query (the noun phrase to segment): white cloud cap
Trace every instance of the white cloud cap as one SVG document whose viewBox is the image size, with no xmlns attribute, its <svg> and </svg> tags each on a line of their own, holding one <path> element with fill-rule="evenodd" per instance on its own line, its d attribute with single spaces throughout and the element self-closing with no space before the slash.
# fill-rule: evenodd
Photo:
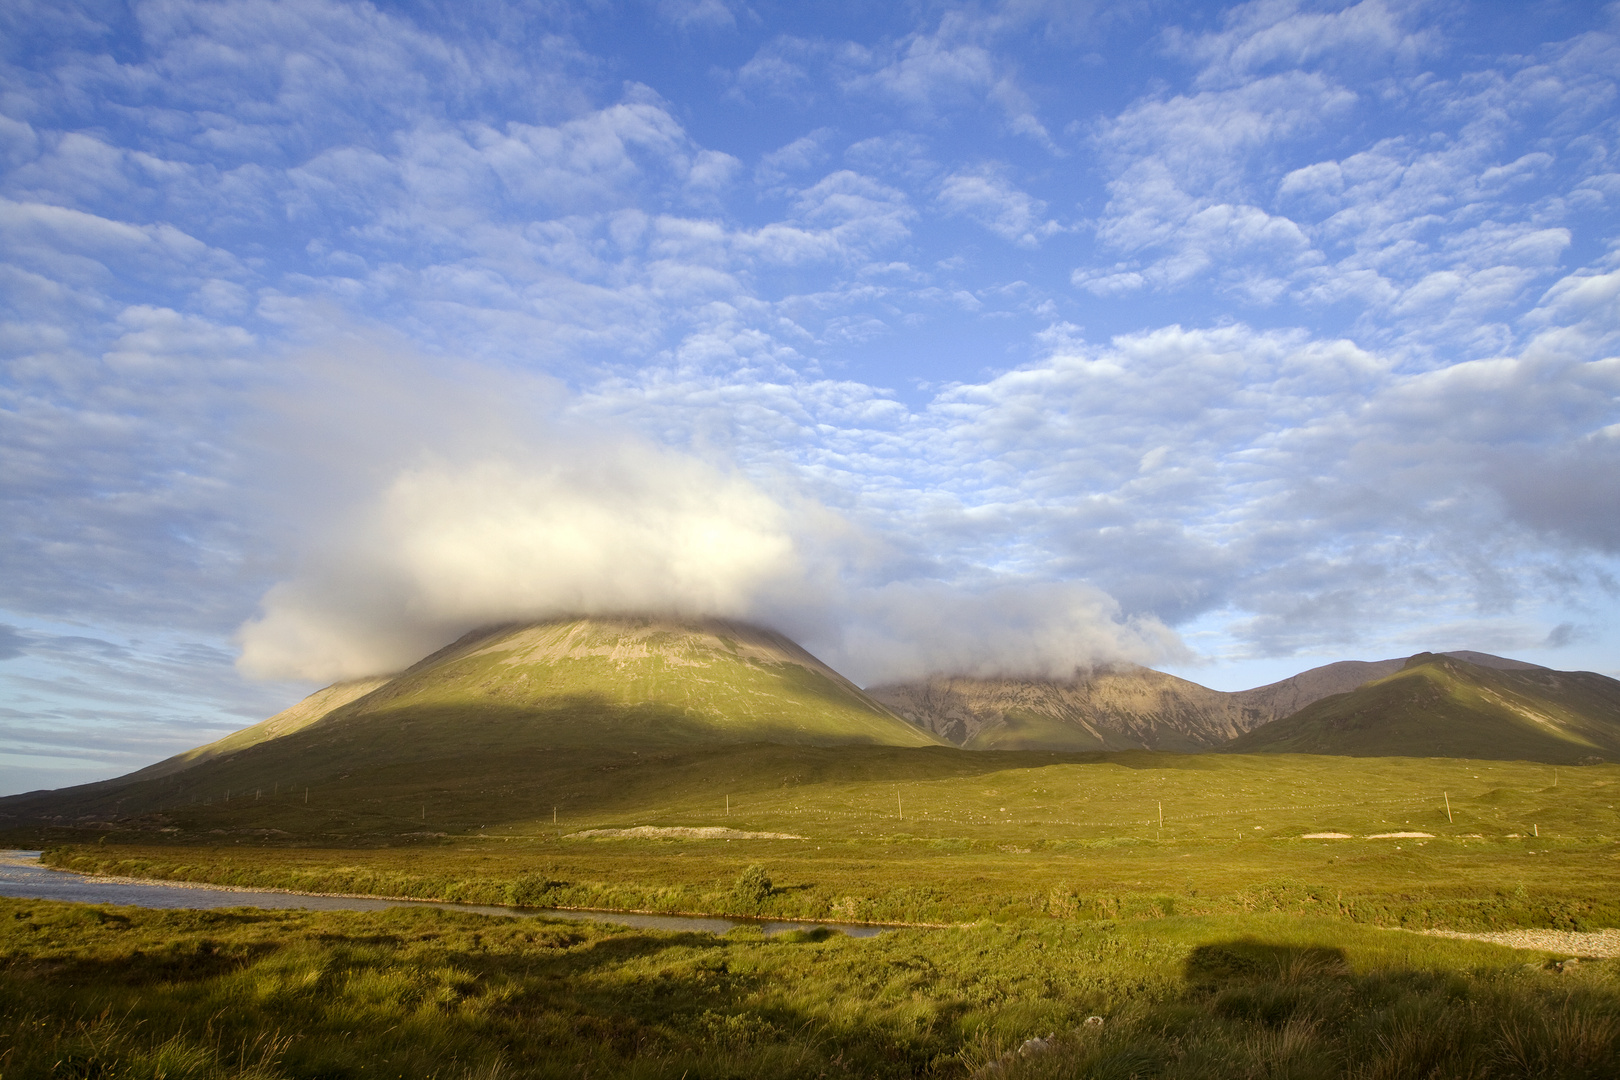
<svg viewBox="0 0 1620 1080">
<path fill-rule="evenodd" d="M 797 574 L 797 555 L 784 510 L 751 482 L 690 456 L 663 451 L 638 441 L 623 439 L 610 443 L 586 441 L 525 457 L 487 458 L 467 463 L 429 462 L 403 470 L 349 522 L 338 545 L 314 558 L 298 578 L 270 589 L 262 603 L 264 615 L 243 627 L 241 668 L 252 675 L 335 679 L 400 669 L 468 626 L 566 613 L 596 614 L 629 611 L 747 616 L 755 593 L 767 582 Z"/>
<path fill-rule="evenodd" d="M 279 485 L 289 544 L 301 553 L 297 572 L 264 593 L 259 616 L 240 627 L 238 668 L 250 676 L 334 680 L 400 670 L 474 626 L 571 614 L 649 613 L 746 619 L 789 630 L 860 682 L 904 678 L 935 672 L 1066 675 L 1078 666 L 1124 660 L 1147 663 L 1185 654 L 1173 633 L 1153 619 L 1122 620 L 1114 600 L 1093 586 L 999 579 L 957 587 L 939 580 L 894 580 L 883 559 L 887 544 L 783 483 L 774 494 L 728 464 L 566 416 L 549 384 L 526 377 L 464 371 L 448 379 L 408 356 L 351 347 L 310 355 L 266 442 L 296 449 L 269 482 Z M 357 401 L 385 411 L 357 417 Z"/>
</svg>

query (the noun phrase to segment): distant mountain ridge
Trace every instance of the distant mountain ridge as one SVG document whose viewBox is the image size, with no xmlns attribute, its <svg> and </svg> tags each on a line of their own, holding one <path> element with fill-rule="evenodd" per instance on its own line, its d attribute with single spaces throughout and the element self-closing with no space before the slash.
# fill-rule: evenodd
<svg viewBox="0 0 1620 1080">
<path fill-rule="evenodd" d="M 1222 747 L 1241 736 L 1289 716 L 1325 698 L 1344 693 L 1402 670 L 1407 658 L 1374 661 L 1344 661 L 1313 668 L 1286 679 L 1249 690 L 1222 692 L 1148 668 L 1130 665 L 1100 668 L 1068 679 L 936 677 L 918 681 L 869 687 L 867 693 L 908 721 L 953 745 L 970 749 L 1038 749 L 1072 751 L 1144 749 L 1179 752 L 1198 752 Z M 1536 665 L 1476 652 L 1443 653 L 1485 668 L 1519 671 L 1548 671 Z"/>
<path fill-rule="evenodd" d="M 969 749 L 1001 749 L 1078 751 L 1144 749 L 1178 752 L 1199 752 L 1221 744 L 1263 722 L 1230 695 L 1151 669 L 1132 666 L 1105 669 L 1071 680 L 938 677 L 918 682 L 868 688 L 869 695 L 915 725 L 952 744 Z"/>
<path fill-rule="evenodd" d="M 111 781 L 0 798 L 0 821 L 81 821 L 141 817 L 243 795 L 281 800 L 278 813 L 295 813 L 285 794 L 309 789 L 371 791 L 368 814 L 426 813 L 425 802 L 456 790 L 489 806 L 494 779 L 533 800 L 536 775 L 569 785 L 603 783 L 586 769 L 618 770 L 622 761 L 696 761 L 743 746 L 1074 752 L 1153 751 L 1507 757 L 1561 762 L 1620 757 L 1620 682 L 1593 673 L 1561 672 L 1478 652 L 1328 664 L 1250 691 L 1222 692 L 1148 668 L 1118 665 L 1063 679 L 941 677 L 862 690 L 788 638 L 762 627 L 725 620 L 622 616 L 566 618 L 474 630 L 399 673 L 333 684 L 258 724 Z"/>
</svg>

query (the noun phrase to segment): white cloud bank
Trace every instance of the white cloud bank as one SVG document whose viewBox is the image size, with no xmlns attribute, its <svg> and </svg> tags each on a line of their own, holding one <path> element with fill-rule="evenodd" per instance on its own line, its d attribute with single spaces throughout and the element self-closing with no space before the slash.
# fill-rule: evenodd
<svg viewBox="0 0 1620 1080">
<path fill-rule="evenodd" d="M 548 386 L 514 376 L 464 375 L 454 382 L 406 359 L 353 351 L 325 354 L 306 364 L 298 388 L 276 408 L 269 441 L 298 449 L 274 473 L 285 532 L 299 550 L 297 571 L 264 593 L 260 615 L 240 628 L 240 670 L 254 677 L 333 680 L 400 670 L 474 626 L 571 614 L 644 613 L 748 619 L 789 631 L 862 683 L 916 677 L 935 672 L 1060 675 L 1095 663 L 1186 658 L 1174 634 L 1152 618 L 1123 619 L 1113 598 L 1089 585 L 989 578 L 958 586 L 931 578 L 898 579 L 879 570 L 886 545 L 781 482 L 774 493 L 727 463 L 581 422 L 546 404 Z M 365 423 L 355 404 L 368 403 L 376 419 Z"/>
<path fill-rule="evenodd" d="M 926 581 L 892 583 L 857 596 L 858 617 L 847 631 L 839 654 L 840 670 L 864 685 L 921 678 L 937 672 L 979 677 L 1011 674 L 1063 678 L 1079 668 L 1122 661 L 1145 664 L 1191 661 L 1192 656 L 1174 632 L 1152 617 L 1121 618 L 1119 603 L 1095 586 L 1072 582 L 1003 582 L 976 589 Z"/>
<path fill-rule="evenodd" d="M 472 626 L 564 613 L 644 611 L 746 617 L 761 589 L 798 573 L 798 555 L 783 509 L 748 480 L 690 456 L 670 453 L 636 440 L 613 443 L 588 441 L 466 462 L 428 461 L 401 470 L 376 497 L 347 516 L 339 540 L 309 557 L 301 574 L 272 588 L 262 600 L 263 615 L 243 627 L 241 668 L 252 675 L 332 679 L 400 669 Z"/>
</svg>

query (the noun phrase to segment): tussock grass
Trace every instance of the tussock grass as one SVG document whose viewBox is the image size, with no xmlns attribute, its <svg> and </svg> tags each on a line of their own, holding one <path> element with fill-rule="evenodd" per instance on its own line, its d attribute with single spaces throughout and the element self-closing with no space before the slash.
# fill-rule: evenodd
<svg viewBox="0 0 1620 1080">
<path fill-rule="evenodd" d="M 1128 924 L 1025 923 L 893 932 L 866 941 L 810 933 L 771 939 L 743 929 L 720 938 L 406 908 L 382 912 L 156 911 L 0 900 L 0 1075 L 136 1077 L 685 1077 L 1430 1076 L 1596 1076 L 1615 1057 L 1620 1014 L 1614 962 L 1595 962 L 1563 975 L 1498 947 L 1288 917 L 1169 919 Z M 1015 1054 L 1026 1038 L 1053 1032 L 1055 1049 L 1028 1059 Z"/>
<path fill-rule="evenodd" d="M 1413 1077 L 1478 1080 L 1495 1077 L 1610 1078 L 1620 1054 L 1620 1006 L 1612 970 L 1601 978 L 1557 986 L 1513 969 L 1476 969 L 1463 972 L 1412 971 L 1389 967 L 1357 972 L 1334 948 L 1290 949 L 1241 940 L 1227 945 L 1195 947 L 1188 963 L 1200 969 L 1181 994 L 1170 1000 L 1138 1000 L 1099 1028 L 1082 1026 L 1065 1033 L 1045 1053 L 984 1055 L 969 1063 L 972 1076 L 1030 1080 L 1117 1077 L 1295 1077 L 1305 1080 L 1333 1077 L 1378 1080 Z"/>
</svg>

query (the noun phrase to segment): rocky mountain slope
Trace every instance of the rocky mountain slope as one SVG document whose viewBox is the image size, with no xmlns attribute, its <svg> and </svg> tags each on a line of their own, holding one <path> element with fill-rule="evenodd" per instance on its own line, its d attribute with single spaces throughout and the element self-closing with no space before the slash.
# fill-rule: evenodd
<svg viewBox="0 0 1620 1080">
<path fill-rule="evenodd" d="M 1342 694 L 1402 670 L 1405 658 L 1374 661 L 1345 661 L 1314 668 L 1278 682 L 1243 691 L 1221 692 L 1151 669 L 1127 665 L 1079 673 L 1073 679 L 979 678 L 940 676 L 920 681 L 867 688 L 869 695 L 920 728 L 953 745 L 971 749 L 1039 749 L 1069 751 L 1141 749 L 1188 752 L 1213 749 L 1333 695 Z M 1503 670 L 1544 671 L 1534 665 L 1480 653 L 1448 654 L 1483 667 Z"/>
<path fill-rule="evenodd" d="M 919 727 L 952 744 L 970 749 L 1038 749 L 1072 751 L 1139 749 L 1194 752 L 1218 746 L 1264 721 L 1234 697 L 1157 671 L 1134 666 L 1100 670 L 1069 680 L 938 677 L 919 682 L 869 688 L 869 695 Z"/>
</svg>

